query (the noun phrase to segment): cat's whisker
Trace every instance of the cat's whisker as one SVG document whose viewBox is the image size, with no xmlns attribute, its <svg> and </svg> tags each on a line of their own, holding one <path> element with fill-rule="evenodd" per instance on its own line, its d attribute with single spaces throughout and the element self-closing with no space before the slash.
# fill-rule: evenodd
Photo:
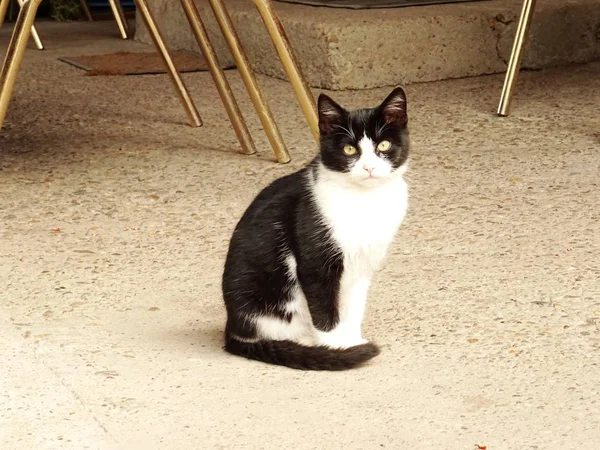
<svg viewBox="0 0 600 450">
<path fill-rule="evenodd" d="M 357 140 L 355 135 L 354 130 L 352 126 L 352 122 L 350 116 L 348 116 L 348 125 L 347 127 L 349 131 L 351 138 L 355 141 Z"/>
<path fill-rule="evenodd" d="M 350 139 L 355 140 L 355 136 L 352 130 L 343 126 L 338 124 L 334 124 L 333 126 L 334 128 L 338 128 L 342 130 L 342 132 L 332 133 L 335 135 L 339 135 L 339 134 L 348 136 Z"/>
<path fill-rule="evenodd" d="M 376 132 L 376 136 L 378 137 L 382 135 L 385 130 L 389 127 L 390 123 L 391 122 L 387 121 L 382 125 L 378 125 L 378 128 Z M 380 124 L 380 120 L 379 118 L 377 123 Z"/>
</svg>

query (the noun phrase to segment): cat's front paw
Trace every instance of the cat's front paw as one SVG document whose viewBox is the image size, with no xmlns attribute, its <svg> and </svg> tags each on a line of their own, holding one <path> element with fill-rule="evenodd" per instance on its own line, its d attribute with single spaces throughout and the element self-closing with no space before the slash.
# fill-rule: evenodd
<svg viewBox="0 0 600 450">
<path fill-rule="evenodd" d="M 346 335 L 341 333 L 333 332 L 323 333 L 319 336 L 319 341 L 324 345 L 334 348 L 347 348 L 368 343 L 368 340 L 364 339 L 359 336 Z"/>
</svg>

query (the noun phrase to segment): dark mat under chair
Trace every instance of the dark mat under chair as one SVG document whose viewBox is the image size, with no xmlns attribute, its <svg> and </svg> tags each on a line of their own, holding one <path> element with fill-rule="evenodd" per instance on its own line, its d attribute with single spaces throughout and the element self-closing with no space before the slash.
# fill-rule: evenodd
<svg viewBox="0 0 600 450">
<path fill-rule="evenodd" d="M 86 71 L 86 75 L 102 75 L 106 76 L 117 75 L 128 75 L 159 74 L 166 73 L 166 68 L 160 55 L 156 52 L 150 53 L 141 53 L 117 52 L 117 53 L 98 55 L 90 55 L 71 57 L 62 57 L 58 59 Z M 180 50 L 171 52 L 171 56 L 176 67 L 180 72 L 186 72 L 207 71 L 208 69 L 206 62 L 202 55 L 190 51 Z M 223 69 L 228 69 L 235 66 L 223 66 Z"/>
</svg>

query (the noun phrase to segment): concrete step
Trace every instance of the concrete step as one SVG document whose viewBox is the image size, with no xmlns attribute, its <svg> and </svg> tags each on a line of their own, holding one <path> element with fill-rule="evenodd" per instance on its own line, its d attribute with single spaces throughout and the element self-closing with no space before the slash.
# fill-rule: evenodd
<svg viewBox="0 0 600 450">
<path fill-rule="evenodd" d="M 375 10 L 349 10 L 333 8 L 321 8 L 276 2 L 275 7 L 285 27 L 309 84 L 314 87 L 334 90 L 371 88 L 503 72 L 509 57 L 521 7 L 522 0 L 492 0 L 477 2 Z M 533 21 L 529 43 L 522 68 L 538 68 L 600 60 L 600 0 L 546 0 L 538 2 Z M 227 0 L 226 4 L 254 69 L 259 73 L 281 78 L 285 76 L 259 15 L 251 0 Z M 178 1 L 174 0 L 148 0 L 171 47 L 198 50 Z M 220 59 L 231 62 L 231 58 L 206 0 L 196 0 Z M 139 24 L 136 39 L 150 43 L 146 29 Z"/>
</svg>

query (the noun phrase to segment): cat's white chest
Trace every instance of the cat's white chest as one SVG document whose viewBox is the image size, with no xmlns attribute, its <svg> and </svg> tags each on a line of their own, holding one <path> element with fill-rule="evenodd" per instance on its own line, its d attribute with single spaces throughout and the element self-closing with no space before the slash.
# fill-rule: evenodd
<svg viewBox="0 0 600 450">
<path fill-rule="evenodd" d="M 366 264 L 373 270 L 377 270 L 386 252 L 406 214 L 408 199 L 407 186 L 403 178 L 399 177 L 381 186 L 367 189 L 337 183 L 333 180 L 320 180 L 315 185 L 315 198 L 321 213 L 331 229 L 333 238 L 340 247 L 347 262 L 352 261 L 362 266 Z"/>
</svg>

